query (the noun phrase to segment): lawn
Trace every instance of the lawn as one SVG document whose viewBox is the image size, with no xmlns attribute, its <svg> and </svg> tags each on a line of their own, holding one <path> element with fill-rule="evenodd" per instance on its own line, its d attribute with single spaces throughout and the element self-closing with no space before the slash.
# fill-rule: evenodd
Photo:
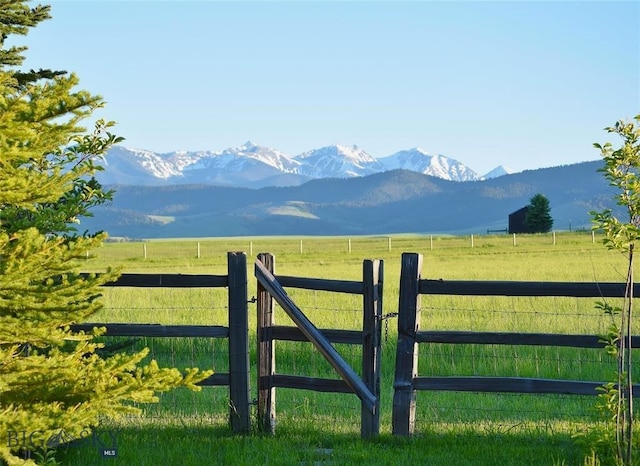
<svg viewBox="0 0 640 466">
<path fill-rule="evenodd" d="M 396 340 L 396 319 L 388 318 L 383 329 L 381 407 L 381 436 L 361 441 L 359 434 L 360 403 L 356 396 L 286 389 L 277 389 L 277 429 L 273 438 L 256 432 L 248 436 L 233 436 L 226 424 L 228 392 L 225 388 L 204 388 L 201 393 L 175 392 L 164 395 L 159 404 L 146 406 L 143 416 L 105 422 L 102 435 L 61 451 L 59 457 L 71 465 L 102 464 L 142 465 L 171 464 L 378 464 L 517 465 L 582 464 L 584 453 L 571 436 L 595 422 L 593 397 L 441 392 L 418 392 L 416 434 L 412 439 L 395 438 L 390 434 Z M 424 254 L 423 278 L 488 280 L 573 281 L 624 281 L 625 257 L 605 249 L 588 231 L 545 235 L 452 237 L 441 236 L 248 238 L 158 240 L 142 242 L 107 243 L 79 266 L 84 270 L 99 271 L 109 267 L 121 267 L 123 272 L 142 273 L 226 274 L 226 251 L 244 251 L 248 254 L 249 295 L 256 295 L 253 261 L 258 252 L 272 252 L 276 257 L 276 272 L 285 275 L 361 280 L 363 258 L 384 259 L 384 314 L 397 311 L 401 252 L 418 252 Z M 592 334 L 602 332 L 608 320 L 594 309 L 594 300 L 573 298 L 422 297 L 421 328 Z M 491 375 L 608 380 L 615 365 L 598 350 L 429 344 L 420 346 L 419 367 L 420 375 Z M 104 308 L 94 321 L 226 325 L 226 290 L 105 288 Z M 125 342 L 133 349 L 147 345 L 161 364 L 226 370 L 226 340 L 144 338 Z M 354 329 L 361 327 L 361 296 L 288 289 L 290 296 L 318 327 Z M 331 368 L 308 343 L 277 342 L 277 372 L 324 377 L 336 377 Z M 254 380 L 256 371 L 255 304 L 250 304 L 250 358 Z M 338 352 L 359 371 L 360 348 L 337 344 Z M 102 460 L 93 444 L 117 443 L 117 457 Z M 290 322 L 282 309 L 277 308 L 275 321 L 283 326 Z M 255 383 L 252 379 L 252 397 L 256 396 Z"/>
</svg>

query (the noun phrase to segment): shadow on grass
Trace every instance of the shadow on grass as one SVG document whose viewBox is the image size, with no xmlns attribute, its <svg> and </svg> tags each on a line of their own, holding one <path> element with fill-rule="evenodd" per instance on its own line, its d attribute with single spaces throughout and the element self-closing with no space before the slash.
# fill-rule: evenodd
<svg viewBox="0 0 640 466">
<path fill-rule="evenodd" d="M 203 424 L 193 426 L 179 426 L 115 427 L 112 436 L 104 436 L 106 440 L 115 438 L 114 448 L 118 455 L 105 460 L 98 449 L 89 442 L 77 447 L 68 448 L 58 455 L 65 465 L 137 465 L 189 465 L 216 464 L 251 465 L 260 464 L 283 465 L 335 465 L 366 464 L 370 465 L 415 464 L 444 465 L 572 465 L 583 464 L 581 451 L 568 434 L 551 435 L 531 434 L 423 433 L 410 438 L 399 438 L 386 433 L 374 438 L 365 440 L 354 434 L 337 434 L 325 430 L 279 427 L 275 437 L 256 433 L 245 436 L 233 434 L 226 425 L 208 426 Z"/>
</svg>

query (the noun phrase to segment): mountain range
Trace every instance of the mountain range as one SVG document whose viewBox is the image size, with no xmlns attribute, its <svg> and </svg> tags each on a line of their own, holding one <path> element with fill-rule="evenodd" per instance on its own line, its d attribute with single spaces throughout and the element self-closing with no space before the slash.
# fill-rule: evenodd
<svg viewBox="0 0 640 466">
<path fill-rule="evenodd" d="M 311 150 L 292 157 L 275 149 L 257 145 L 249 141 L 241 146 L 218 151 L 156 153 L 151 151 L 117 146 L 109 150 L 102 163 L 106 170 L 99 174 L 98 179 L 105 185 L 125 185 L 162 186 L 178 184 L 206 184 L 224 186 L 259 188 L 269 186 L 297 186 L 314 179 L 360 177 L 397 169 L 404 169 L 453 181 L 473 181 L 502 175 L 511 172 L 503 167 L 498 167 L 482 177 L 460 162 L 440 154 L 432 155 L 419 148 L 403 150 L 386 157 L 376 159 L 357 146 L 333 145 Z"/>
<path fill-rule="evenodd" d="M 184 184 L 170 183 L 160 186 L 143 185 L 113 186 L 116 191 L 113 203 L 93 209 L 94 217 L 82 219 L 79 230 L 106 230 L 111 236 L 136 238 L 282 235 L 368 235 L 402 233 L 461 234 L 479 234 L 507 228 L 509 214 L 528 204 L 532 196 L 541 193 L 549 199 L 555 230 L 590 228 L 590 210 L 601 210 L 612 205 L 610 187 L 598 169 L 602 167 L 602 160 L 520 172 L 487 179 L 454 181 L 401 168 L 378 172 L 366 155 L 352 146 L 349 162 L 329 163 L 337 148 L 311 152 L 292 160 L 275 151 L 271 155 L 273 173 L 313 177 L 321 173 L 343 173 L 347 169 L 359 176 L 312 179 L 297 185 L 254 188 L 198 183 Z M 214 157 L 194 157 L 186 164 L 187 154 L 161 166 L 167 179 L 201 170 L 213 163 L 238 164 L 252 171 L 257 180 L 262 172 L 251 164 L 251 157 L 236 157 L 231 154 L 220 154 Z M 126 174 L 131 181 L 142 177 L 140 165 L 133 165 Z M 397 153 L 395 158 L 398 164 L 411 162 L 412 154 Z M 247 154 L 258 147 L 245 145 Z M 279 171 L 278 164 L 291 172 Z M 183 171 L 176 170 L 179 159 Z M 104 173 L 111 172 L 111 164 Z"/>
</svg>

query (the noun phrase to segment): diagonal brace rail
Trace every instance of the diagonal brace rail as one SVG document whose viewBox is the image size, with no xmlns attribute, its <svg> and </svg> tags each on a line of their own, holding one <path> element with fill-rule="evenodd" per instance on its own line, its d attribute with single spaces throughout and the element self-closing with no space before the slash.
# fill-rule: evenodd
<svg viewBox="0 0 640 466">
<path fill-rule="evenodd" d="M 303 313 L 290 298 L 274 276 L 260 261 L 255 260 L 255 275 L 260 284 L 264 287 L 285 311 L 294 322 L 299 329 L 333 367 L 351 390 L 359 397 L 363 404 L 371 413 L 375 413 L 376 397 L 369 389 L 346 361 L 340 355 L 326 338 Z"/>
</svg>

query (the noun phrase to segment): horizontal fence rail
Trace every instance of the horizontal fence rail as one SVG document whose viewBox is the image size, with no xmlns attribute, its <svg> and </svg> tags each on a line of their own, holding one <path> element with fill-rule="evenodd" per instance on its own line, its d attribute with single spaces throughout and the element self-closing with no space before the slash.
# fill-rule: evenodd
<svg viewBox="0 0 640 466">
<path fill-rule="evenodd" d="M 352 344 L 356 345 L 361 344 L 363 335 L 362 331 L 353 330 L 331 329 L 318 329 L 330 343 L 335 343 Z M 310 341 L 301 330 L 295 327 L 283 326 L 277 326 L 275 325 L 271 327 L 271 335 L 273 339 L 284 341 Z"/>
<path fill-rule="evenodd" d="M 228 275 L 142 274 L 125 273 L 119 276 L 116 281 L 104 284 L 105 287 L 168 288 L 217 288 L 228 287 L 228 326 L 139 324 L 117 323 L 84 323 L 72 325 L 72 330 L 90 332 L 96 327 L 105 328 L 107 337 L 190 337 L 225 338 L 229 340 L 228 360 L 229 373 L 217 372 L 198 384 L 204 386 L 229 386 L 229 421 L 233 431 L 244 433 L 250 431 L 250 405 L 248 326 L 248 300 L 246 255 L 241 252 L 227 252 Z"/>
<path fill-rule="evenodd" d="M 115 282 L 106 283 L 102 286 L 109 287 L 119 287 L 170 288 L 207 288 L 226 287 L 228 284 L 228 275 L 202 275 L 168 274 L 152 274 L 122 273 Z M 89 275 L 85 273 L 81 275 Z"/>
<path fill-rule="evenodd" d="M 464 295 L 487 296 L 536 297 L 587 297 L 591 298 L 624 297 L 625 283 L 559 282 L 530 282 L 508 281 L 469 281 L 421 279 L 418 285 L 419 294 L 440 295 Z M 634 296 L 640 296 L 640 285 L 634 284 Z"/>
<path fill-rule="evenodd" d="M 426 390 L 518 393 L 543 394 L 597 395 L 604 382 L 514 377 L 461 376 L 431 377 L 419 377 L 418 372 L 418 351 L 420 343 L 462 344 L 599 348 L 605 347 L 598 335 L 576 335 L 536 333 L 451 331 L 419 331 L 421 295 L 540 297 L 623 298 L 626 284 L 622 283 L 471 281 L 421 279 L 422 255 L 405 252 L 402 256 L 398 324 L 398 342 L 396 358 L 392 428 L 395 435 L 411 435 L 415 426 L 416 390 Z M 640 348 L 640 336 L 632 336 L 631 348 Z M 640 392 L 640 385 L 634 385 L 633 392 Z M 637 283 L 634 287 L 634 294 L 640 291 Z"/>
<path fill-rule="evenodd" d="M 105 327 L 105 336 L 171 337 L 196 337 L 225 338 L 229 338 L 229 328 L 221 326 L 187 325 L 136 324 L 120 323 L 111 323 L 107 324 L 99 323 L 85 323 L 73 325 L 73 330 L 89 332 L 96 327 Z"/>
<path fill-rule="evenodd" d="M 353 294 L 363 294 L 364 290 L 364 287 L 362 282 L 344 280 L 324 279 L 286 276 L 282 275 L 276 275 L 275 277 L 282 287 L 295 288 L 320 291 L 326 291 Z"/>
<path fill-rule="evenodd" d="M 551 346 L 585 348 L 604 348 L 599 336 L 591 335 L 579 335 L 532 333 L 486 332 L 446 331 L 418 331 L 415 336 L 417 343 L 477 344 L 514 345 L 545 346 Z M 632 336 L 632 348 L 640 348 L 640 336 Z"/>
<path fill-rule="evenodd" d="M 602 383 L 582 381 L 554 380 L 544 379 L 509 377 L 453 377 L 416 377 L 413 382 L 413 388 L 417 390 L 469 391 L 474 392 L 530 393 L 565 394 L 582 395 L 595 395 L 597 386 L 602 386 Z"/>
</svg>

